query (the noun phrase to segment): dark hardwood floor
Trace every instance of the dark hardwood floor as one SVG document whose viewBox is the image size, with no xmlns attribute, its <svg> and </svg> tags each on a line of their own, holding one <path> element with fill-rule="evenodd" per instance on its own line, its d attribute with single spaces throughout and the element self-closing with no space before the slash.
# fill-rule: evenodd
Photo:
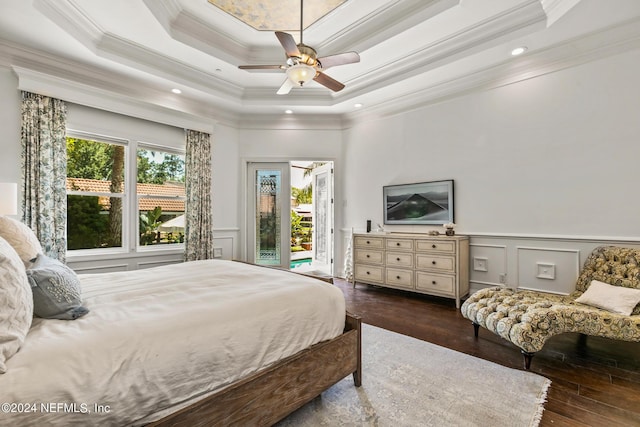
<svg viewBox="0 0 640 427">
<path fill-rule="evenodd" d="M 640 426 L 640 343 L 631 343 L 595 337 L 586 337 L 579 334 L 563 334 L 550 339 L 543 350 L 536 354 L 532 362 L 531 371 L 549 378 L 552 382 L 540 426 Z M 407 335 L 516 369 L 523 369 L 523 359 L 518 348 L 481 327 L 478 339 L 474 338 L 473 328 L 470 322 L 461 315 L 453 300 L 360 284 L 354 290 L 351 283 L 336 278 L 334 283 L 344 291 L 347 304 L 347 310 L 362 317 L 363 322 Z"/>
</svg>

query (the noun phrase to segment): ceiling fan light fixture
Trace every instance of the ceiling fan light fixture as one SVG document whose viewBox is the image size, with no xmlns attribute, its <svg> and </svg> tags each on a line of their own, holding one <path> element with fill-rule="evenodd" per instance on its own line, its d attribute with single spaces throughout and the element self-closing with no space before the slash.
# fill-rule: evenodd
<svg viewBox="0 0 640 427">
<path fill-rule="evenodd" d="M 288 68 L 286 71 L 287 76 L 295 85 L 302 86 L 306 83 L 314 78 L 316 74 L 316 70 L 315 68 L 305 64 L 297 64 Z"/>
</svg>

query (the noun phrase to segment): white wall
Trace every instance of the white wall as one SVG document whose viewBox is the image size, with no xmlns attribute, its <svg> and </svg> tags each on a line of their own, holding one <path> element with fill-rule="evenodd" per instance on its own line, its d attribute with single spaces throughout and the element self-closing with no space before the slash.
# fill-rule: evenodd
<svg viewBox="0 0 640 427">
<path fill-rule="evenodd" d="M 20 182 L 21 176 L 21 170 L 20 157 L 21 153 L 20 134 L 21 130 L 20 119 L 21 94 L 17 87 L 17 78 L 9 68 L 0 67 L 0 175 L 0 182 Z"/>
<path fill-rule="evenodd" d="M 640 209 L 640 198 L 636 197 L 636 181 L 639 176 L 640 138 L 640 52 L 636 51 L 484 92 L 470 95 L 390 118 L 362 123 L 349 131 L 345 141 L 348 169 L 346 177 L 347 223 L 362 227 L 366 218 L 382 222 L 382 185 L 445 179 L 455 179 L 455 214 L 458 231 L 469 233 L 507 233 L 582 236 L 608 236 L 640 238 L 640 223 L 636 220 Z"/>
<path fill-rule="evenodd" d="M 214 234 L 214 248 L 221 251 L 221 256 L 226 259 L 239 259 L 241 247 L 240 236 L 240 203 L 242 192 L 240 185 L 240 176 L 241 164 L 239 155 L 238 134 L 237 129 L 226 125 L 216 124 L 212 136 L 212 174 L 213 178 L 212 189 L 213 220 Z"/>
<path fill-rule="evenodd" d="M 496 285 L 499 274 L 508 273 L 507 284 L 534 287 L 539 280 L 520 273 L 545 260 L 558 265 L 558 276 L 571 277 L 562 272 L 575 267 L 575 259 L 582 263 L 591 246 L 610 241 L 640 243 L 640 200 L 637 189 L 640 151 L 640 51 L 627 53 L 487 91 L 468 95 L 399 115 L 360 123 L 345 133 L 345 184 L 343 201 L 346 230 L 352 227 L 363 231 L 366 219 L 382 223 L 382 189 L 383 185 L 447 179 L 455 179 L 455 218 L 457 232 L 474 235 L 479 255 L 493 247 L 495 254 L 490 264 L 498 268 L 486 282 L 475 276 L 479 283 Z M 426 232 L 430 228 L 387 226 L 388 231 Z M 547 286 L 561 291 L 567 287 L 567 280 Z M 564 250 L 577 253 L 566 266 Z M 486 236 L 493 237 L 490 243 L 480 238 Z M 536 248 L 550 248 L 554 251 L 541 251 Z"/>
</svg>

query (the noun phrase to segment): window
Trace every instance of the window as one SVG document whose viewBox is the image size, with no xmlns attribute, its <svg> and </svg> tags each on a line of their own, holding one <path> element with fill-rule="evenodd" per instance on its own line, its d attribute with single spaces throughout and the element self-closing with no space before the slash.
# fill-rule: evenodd
<svg viewBox="0 0 640 427">
<path fill-rule="evenodd" d="M 158 150 L 151 148 L 137 148 L 137 193 L 139 217 L 139 245 L 144 246 L 160 244 L 184 243 L 185 209 L 185 159 L 183 155 Z"/>
<path fill-rule="evenodd" d="M 118 247 L 123 247 L 123 235 L 122 231 L 125 196 L 125 148 L 123 144 L 67 137 L 67 240 L 68 250 Z"/>
<path fill-rule="evenodd" d="M 184 240 L 185 174 L 184 154 L 166 148 L 143 144 L 136 141 L 113 140 L 90 135 L 77 134 L 67 136 L 67 191 L 68 213 L 67 230 L 68 250 L 91 249 L 99 248 L 124 251 L 131 247 L 132 251 L 145 248 L 179 244 Z"/>
</svg>

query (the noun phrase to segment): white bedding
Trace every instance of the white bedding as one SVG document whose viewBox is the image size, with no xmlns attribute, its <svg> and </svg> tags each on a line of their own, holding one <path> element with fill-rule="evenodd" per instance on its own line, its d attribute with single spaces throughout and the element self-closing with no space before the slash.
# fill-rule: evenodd
<svg viewBox="0 0 640 427">
<path fill-rule="evenodd" d="M 0 423 L 13 426 L 74 425 L 127 425 L 150 421 L 188 402 L 220 389 L 239 378 L 321 341 L 338 336 L 344 330 L 345 302 L 340 288 L 318 280 L 281 271 L 228 261 L 216 260 L 192 262 L 127 272 L 81 275 L 83 303 L 91 312 L 75 321 L 35 319 L 21 350 L 7 362 L 7 373 L 0 375 Z"/>
</svg>

